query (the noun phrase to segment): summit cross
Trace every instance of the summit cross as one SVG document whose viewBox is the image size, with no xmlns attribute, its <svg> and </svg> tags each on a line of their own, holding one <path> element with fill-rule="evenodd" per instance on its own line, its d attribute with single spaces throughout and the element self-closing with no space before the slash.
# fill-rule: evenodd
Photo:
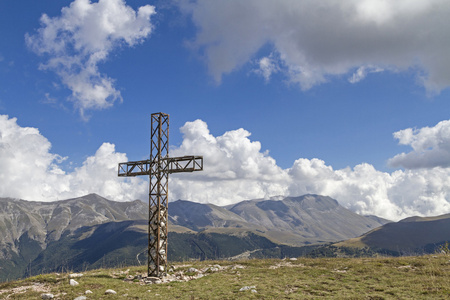
<svg viewBox="0 0 450 300">
<path fill-rule="evenodd" d="M 118 168 L 118 176 L 123 177 L 132 177 L 140 175 L 148 175 L 150 179 L 149 192 L 149 212 L 148 235 L 148 277 L 152 276 L 161 277 L 167 270 L 168 218 L 168 186 L 169 174 L 174 173 L 201 171 L 203 170 L 203 156 L 195 156 L 169 157 L 169 115 L 161 112 L 151 114 L 151 127 L 150 160 L 119 163 Z"/>
</svg>

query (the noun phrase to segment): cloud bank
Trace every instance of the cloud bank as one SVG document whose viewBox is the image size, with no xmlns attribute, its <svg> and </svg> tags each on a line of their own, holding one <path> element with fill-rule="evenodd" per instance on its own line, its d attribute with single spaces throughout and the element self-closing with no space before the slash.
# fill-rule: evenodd
<svg viewBox="0 0 450 300">
<path fill-rule="evenodd" d="M 443 0 L 398 0 L 394 1 L 384 0 L 282 0 L 278 1 L 264 0 L 239 1 L 177 0 L 181 11 L 191 16 L 198 31 L 189 45 L 203 56 L 213 77 L 219 82 L 223 75 L 234 71 L 257 58 L 259 73 L 267 80 L 272 70 L 280 69 L 289 81 L 298 85 L 304 90 L 325 82 L 334 77 L 345 75 L 351 83 L 356 83 L 370 73 L 385 70 L 400 72 L 411 70 L 416 74 L 418 81 L 431 93 L 438 93 L 450 85 L 450 62 L 448 55 L 450 48 L 448 41 L 450 30 L 450 23 L 445 21 L 450 12 L 450 2 Z M 273 52 L 267 56 L 261 55 L 260 50 L 269 44 Z"/>
<path fill-rule="evenodd" d="M 29 48 L 44 58 L 44 62 L 40 65 L 41 69 L 54 71 L 60 78 L 63 84 L 72 91 L 71 100 L 83 116 L 86 110 L 103 109 L 112 106 L 115 101 L 122 101 L 121 93 L 114 87 L 114 80 L 106 75 L 99 72 L 98 65 L 106 60 L 108 56 L 113 50 L 125 45 L 132 46 L 141 42 L 150 35 L 153 27 L 149 19 L 155 12 L 154 7 L 149 5 L 139 7 L 137 11 L 126 5 L 124 0 L 99 0 L 96 4 L 88 0 L 75 0 L 68 7 L 64 7 L 61 11 L 61 16 L 53 17 L 43 14 L 41 18 L 41 26 L 34 35 L 27 34 L 25 38 Z"/>
<path fill-rule="evenodd" d="M 365 163 L 339 170 L 335 170 L 322 160 L 301 158 L 295 161 L 291 168 L 283 169 L 277 166 L 275 160 L 266 152 L 262 152 L 260 143 L 250 140 L 250 133 L 243 129 L 229 131 L 221 136 L 215 137 L 210 134 L 206 123 L 200 120 L 185 123 L 181 130 L 185 137 L 180 147 L 171 150 L 171 155 L 203 154 L 204 158 L 204 171 L 190 174 L 180 174 L 172 175 L 171 187 L 171 199 L 188 199 L 201 202 L 225 205 L 248 199 L 263 198 L 279 195 L 297 196 L 309 193 L 329 196 L 337 200 L 346 207 L 361 214 L 372 214 L 394 220 L 414 215 L 437 215 L 450 212 L 450 169 L 444 166 L 428 169 L 397 171 L 390 173 L 378 171 L 372 165 Z M 442 121 L 431 132 L 439 131 Z"/>
<path fill-rule="evenodd" d="M 336 170 L 322 160 L 298 158 L 289 169 L 281 169 L 267 151 L 263 151 L 260 142 L 250 140 L 250 133 L 244 129 L 232 130 L 216 137 L 211 134 L 206 123 L 200 120 L 185 123 L 181 130 L 184 137 L 181 146 L 171 148 L 171 156 L 194 155 L 204 155 L 204 171 L 185 174 L 171 174 L 170 179 L 170 200 L 182 199 L 220 205 L 225 205 L 248 199 L 267 198 L 278 195 L 295 196 L 311 193 L 330 196 L 349 209 L 362 214 L 372 214 L 393 220 L 415 215 L 429 216 L 450 213 L 450 169 L 442 158 L 440 165 L 428 164 L 429 159 L 419 159 L 420 169 L 397 170 L 391 173 L 378 171 L 372 165 L 365 163 L 342 169 Z M 61 162 L 67 158 L 51 153 L 51 143 L 34 128 L 18 126 L 16 119 L 0 114 L 0 197 L 13 197 L 31 200 L 51 201 L 95 193 L 116 201 L 146 200 L 148 196 L 148 182 L 145 177 L 127 178 L 117 177 L 117 164 L 128 160 L 125 154 L 116 152 L 113 144 L 105 143 L 79 167 L 70 172 L 65 172 L 61 167 Z M 433 149 L 444 149 L 449 142 L 449 121 L 443 121 L 431 128 L 407 129 L 394 133 L 401 143 L 412 145 L 414 152 L 425 148 L 432 155 L 440 156 L 439 151 L 433 153 Z M 398 161 L 402 154 L 391 159 Z M 414 156 L 404 161 L 413 161 Z"/>
<path fill-rule="evenodd" d="M 140 198 L 147 194 L 147 183 L 141 178 L 131 178 L 124 180 L 117 180 L 117 166 L 119 162 L 128 161 L 125 154 L 115 152 L 115 146 L 109 143 L 102 144 L 93 156 L 88 157 L 81 166 L 70 173 L 63 171 L 60 166 L 61 162 L 67 158 L 51 153 L 51 143 L 35 128 L 18 126 L 16 119 L 0 114 L 0 197 L 11 197 L 29 200 L 51 201 L 80 196 L 95 192 L 110 199 L 121 201 L 128 201 Z"/>
</svg>

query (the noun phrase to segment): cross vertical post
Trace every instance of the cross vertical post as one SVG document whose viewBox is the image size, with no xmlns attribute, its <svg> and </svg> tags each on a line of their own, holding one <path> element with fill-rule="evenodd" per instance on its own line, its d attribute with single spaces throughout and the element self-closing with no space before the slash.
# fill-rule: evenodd
<svg viewBox="0 0 450 300">
<path fill-rule="evenodd" d="M 153 113 L 151 117 L 150 160 L 119 163 L 118 168 L 118 176 L 122 177 L 126 177 L 142 175 L 149 175 L 149 203 L 148 244 L 148 276 L 153 276 L 160 277 L 167 271 L 168 235 L 168 189 L 169 173 L 175 173 L 199 171 L 203 170 L 203 156 L 197 156 L 169 157 L 169 115 L 164 113 Z"/>
<path fill-rule="evenodd" d="M 151 149 L 150 160 L 152 163 L 152 173 L 150 174 L 149 201 L 149 215 L 148 264 L 149 274 L 153 274 L 157 275 L 161 272 L 165 272 L 167 268 L 167 241 L 168 229 L 167 225 L 168 215 L 168 178 L 167 161 L 162 158 L 168 158 L 169 122 L 169 115 L 160 113 L 151 115 Z"/>
</svg>

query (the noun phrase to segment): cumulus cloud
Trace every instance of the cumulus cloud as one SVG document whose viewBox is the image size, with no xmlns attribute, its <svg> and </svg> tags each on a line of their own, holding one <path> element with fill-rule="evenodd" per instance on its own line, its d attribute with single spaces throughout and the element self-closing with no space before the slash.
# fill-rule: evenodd
<svg viewBox="0 0 450 300">
<path fill-rule="evenodd" d="M 450 12 L 450 2 L 443 0 L 416 1 L 412 0 L 308 0 L 304 1 L 290 0 L 273 1 L 269 0 L 227 1 L 189 0 L 178 0 L 181 10 L 190 15 L 198 30 L 190 45 L 204 56 L 213 77 L 219 82 L 224 74 L 232 72 L 255 58 L 263 47 L 269 45 L 280 58 L 278 66 L 290 81 L 298 84 L 304 90 L 325 82 L 334 76 L 340 76 L 351 73 L 356 70 L 354 82 L 362 79 L 369 73 L 367 67 L 372 65 L 373 70 L 390 70 L 397 71 L 418 70 L 417 77 L 429 93 L 437 93 L 450 85 L 450 68 L 448 35 L 450 31 L 450 23 L 441 21 L 446 19 Z M 261 72 L 265 78 L 267 73 Z"/>
<path fill-rule="evenodd" d="M 450 120 L 440 121 L 435 127 L 426 127 L 418 129 L 409 128 L 393 133 L 394 138 L 398 139 L 400 145 L 410 145 L 413 150 L 408 153 L 401 153 L 390 159 L 388 162 L 392 167 L 403 167 L 407 169 L 429 168 L 440 167 L 446 168 L 450 167 Z"/>
<path fill-rule="evenodd" d="M 364 163 L 354 167 L 335 170 L 322 160 L 301 158 L 295 161 L 290 169 L 281 169 L 269 154 L 261 150 L 261 143 L 250 140 L 250 133 L 243 129 L 229 131 L 218 137 L 211 135 L 205 122 L 198 120 L 186 123 L 181 129 L 184 136 L 182 144 L 178 147 L 171 149 L 171 156 L 194 155 L 204 155 L 204 171 L 187 174 L 171 174 L 170 191 L 171 199 L 187 199 L 200 202 L 225 205 L 248 199 L 263 198 L 279 195 L 288 196 L 297 196 L 309 193 L 331 196 L 347 208 L 362 214 L 373 214 L 393 220 L 397 220 L 411 215 L 437 215 L 450 212 L 450 169 L 438 168 L 427 170 L 400 170 L 390 173 L 378 171 L 372 165 Z"/>
<path fill-rule="evenodd" d="M 61 11 L 61 16 L 53 17 L 43 14 L 41 18 L 41 26 L 34 35 L 26 34 L 27 45 L 36 53 L 44 57 L 45 62 L 40 65 L 41 69 L 54 71 L 60 78 L 63 84 L 72 91 L 71 100 L 82 115 L 87 110 L 108 108 L 116 101 L 122 101 L 121 93 L 114 87 L 114 80 L 106 75 L 99 72 L 98 65 L 106 60 L 110 52 L 123 45 L 132 46 L 138 44 L 148 37 L 152 30 L 150 18 L 155 12 L 154 7 L 149 5 L 142 6 L 136 11 L 126 4 L 124 0 L 99 0 L 96 4 L 88 0 L 75 0 L 68 7 L 64 7 Z"/>
<path fill-rule="evenodd" d="M 309 193 L 329 196 L 339 201 L 341 205 L 361 214 L 372 214 L 393 220 L 415 215 L 429 216 L 450 213 L 450 168 L 439 167 L 410 170 L 399 170 L 389 173 L 376 170 L 372 165 L 365 163 L 354 166 L 336 170 L 322 160 L 301 158 L 295 161 L 291 167 L 286 169 L 281 169 L 267 151 L 263 151 L 260 142 L 250 140 L 251 134 L 244 129 L 231 130 L 219 136 L 212 136 L 205 121 L 197 120 L 185 124 L 181 129 L 183 141 L 179 147 L 171 147 L 170 156 L 204 155 L 204 171 L 200 172 L 171 174 L 169 200 L 185 199 L 198 202 L 225 205 L 256 198 L 268 198 L 274 196 L 297 196 Z M 18 126 L 16 119 L 0 114 L 0 197 L 14 197 L 32 200 L 51 201 L 79 196 L 94 192 L 113 200 L 126 201 L 137 199 L 146 200 L 148 196 L 148 182 L 145 177 L 125 178 L 117 177 L 117 164 L 128 160 L 125 154 L 116 152 L 113 144 L 105 143 L 79 167 L 70 172 L 63 171 L 60 162 L 70 159 L 51 153 L 51 143 L 34 128 Z M 399 134 L 399 139 L 405 143 L 414 144 L 413 140 L 418 140 L 422 129 L 412 133 Z M 425 141 L 417 141 L 417 147 L 428 147 Z M 437 124 L 441 127 L 448 121 Z"/>
<path fill-rule="evenodd" d="M 229 131 L 219 137 L 215 137 L 210 134 L 206 123 L 200 120 L 192 122 L 187 122 L 181 129 L 184 139 L 180 147 L 171 149 L 171 156 L 195 155 L 204 155 L 204 171 L 190 174 L 172 174 L 171 188 L 171 199 L 194 199 L 201 202 L 210 202 L 218 204 L 228 204 L 242 200 L 277 195 L 284 195 L 287 191 L 287 187 L 284 181 L 289 179 L 287 175 L 267 153 L 261 153 L 261 143 L 249 140 L 250 133 L 243 129 Z"/>
<path fill-rule="evenodd" d="M 144 179 L 136 178 L 121 180 L 117 177 L 117 166 L 119 162 L 127 161 L 126 154 L 115 152 L 115 145 L 108 143 L 102 144 L 93 156 L 88 157 L 80 167 L 69 173 L 61 169 L 61 162 L 68 158 L 50 152 L 51 144 L 36 128 L 19 126 L 16 119 L 0 114 L 0 197 L 11 197 L 31 200 L 50 201 L 80 196 L 90 193 L 96 193 L 111 199 L 121 201 L 140 199 L 146 200 L 148 186 Z"/>
</svg>

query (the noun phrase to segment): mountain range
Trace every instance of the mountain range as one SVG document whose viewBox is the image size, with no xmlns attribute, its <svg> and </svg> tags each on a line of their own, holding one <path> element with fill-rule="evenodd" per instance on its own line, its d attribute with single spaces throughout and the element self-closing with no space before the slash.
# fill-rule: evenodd
<svg viewBox="0 0 450 300">
<path fill-rule="evenodd" d="M 277 243 L 299 246 L 336 241 L 358 236 L 370 230 L 378 227 L 388 222 L 387 220 L 373 216 L 361 216 L 339 205 L 337 201 L 329 197 L 314 195 L 305 195 L 300 197 L 287 197 L 281 200 L 249 200 L 225 207 L 221 207 L 210 204 L 202 204 L 179 200 L 169 204 L 169 220 L 174 224 L 189 228 L 194 231 L 200 231 L 222 233 L 232 232 L 240 229 L 264 236 Z"/>
<path fill-rule="evenodd" d="M 358 249 L 368 248 L 377 253 L 392 255 L 396 256 L 403 255 L 414 255 L 428 253 L 433 253 L 437 251 L 447 243 L 447 248 L 450 241 L 450 214 L 445 214 L 434 217 L 413 217 L 407 218 L 395 223 L 389 223 L 368 232 L 361 236 L 334 244 L 334 246 L 341 247 L 360 248 Z"/>
<path fill-rule="evenodd" d="M 180 200 L 169 203 L 169 260 L 210 259 L 219 259 L 251 257 L 295 257 L 310 253 L 325 243 L 334 243 L 345 240 L 354 241 L 359 238 L 363 240 L 364 247 L 370 247 L 369 238 L 364 239 L 365 234 L 383 233 L 396 224 L 374 216 L 362 216 L 345 209 L 333 198 L 317 195 L 264 200 L 250 200 L 223 207 Z M 0 282 L 44 272 L 61 271 L 82 271 L 86 269 L 124 265 L 146 264 L 148 205 L 142 201 L 124 202 L 111 201 L 95 194 L 91 194 L 82 197 L 54 202 L 38 202 L 0 197 Z M 410 219 L 409 223 L 419 223 L 420 219 Z M 441 236 L 435 236 L 433 241 L 439 240 Z"/>
</svg>

